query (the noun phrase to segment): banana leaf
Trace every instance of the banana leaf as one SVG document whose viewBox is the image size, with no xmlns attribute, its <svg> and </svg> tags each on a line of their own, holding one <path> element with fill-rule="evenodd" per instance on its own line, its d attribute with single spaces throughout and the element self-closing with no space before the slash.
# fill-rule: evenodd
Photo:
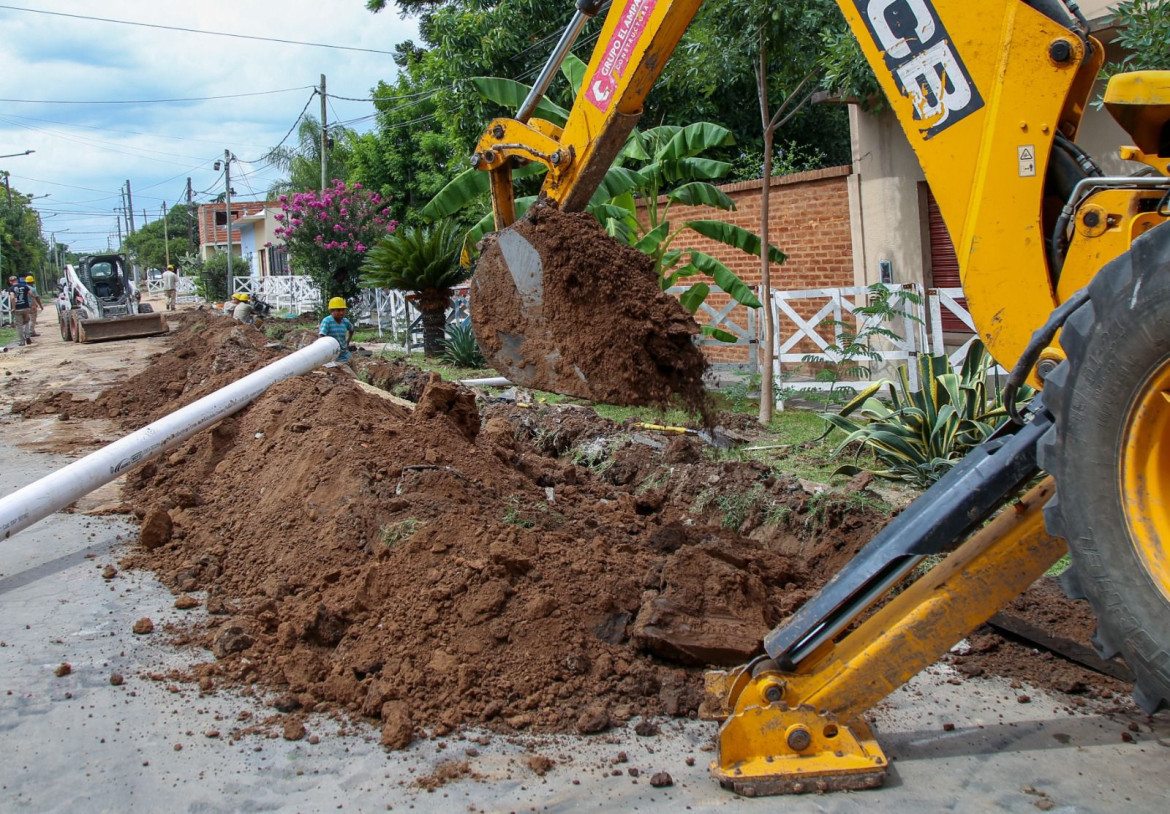
<svg viewBox="0 0 1170 814">
<path fill-rule="evenodd" d="M 736 207 L 732 199 L 716 187 L 708 183 L 702 182 L 690 182 L 667 193 L 666 197 L 672 201 L 686 205 L 707 205 L 726 211 L 735 211 Z"/>
<path fill-rule="evenodd" d="M 463 171 L 442 188 L 420 212 L 424 218 L 435 220 L 450 216 L 468 205 L 478 197 L 488 193 L 490 188 L 489 173 L 471 168 Z M 547 169 L 541 164 L 534 162 L 513 171 L 513 178 L 522 178 L 542 174 Z"/>
<path fill-rule="evenodd" d="M 709 293 L 710 289 L 708 285 L 700 282 L 692 286 L 686 291 L 679 296 L 679 301 L 687 311 L 693 315 L 698 309 Z"/>
<path fill-rule="evenodd" d="M 737 302 L 751 308 L 760 308 L 762 305 L 750 287 L 745 284 L 742 280 L 723 264 L 711 256 L 696 250 L 692 250 L 690 256 L 690 264 L 712 277 L 719 287 Z"/>
<path fill-rule="evenodd" d="M 694 156 L 714 147 L 731 146 L 735 144 L 734 136 L 729 129 L 711 122 L 698 122 L 679 128 L 655 154 L 656 159 L 664 161 L 676 161 Z"/>
<path fill-rule="evenodd" d="M 472 77 L 471 81 L 483 99 L 502 105 L 514 113 L 518 110 L 528 95 L 530 87 L 514 80 L 498 77 Z M 568 118 L 568 111 L 543 97 L 538 102 L 534 116 L 547 120 L 563 128 Z"/>
<path fill-rule="evenodd" d="M 573 99 L 576 100 L 579 91 L 583 83 L 587 69 L 587 64 L 575 55 L 571 53 L 566 56 L 560 68 L 562 74 L 567 80 L 571 93 Z"/>
<path fill-rule="evenodd" d="M 722 329 L 708 325 L 702 325 L 700 329 L 701 334 L 705 336 L 709 336 L 723 342 L 734 344 L 738 340 L 735 335 Z"/>
<path fill-rule="evenodd" d="M 697 220 L 688 222 L 684 225 L 707 237 L 727 245 L 733 246 L 750 255 L 759 256 L 762 242 L 758 236 L 747 230 L 734 225 L 714 220 Z M 776 247 L 769 245 L 769 258 L 771 262 L 779 264 L 786 260 L 786 255 Z"/>
</svg>

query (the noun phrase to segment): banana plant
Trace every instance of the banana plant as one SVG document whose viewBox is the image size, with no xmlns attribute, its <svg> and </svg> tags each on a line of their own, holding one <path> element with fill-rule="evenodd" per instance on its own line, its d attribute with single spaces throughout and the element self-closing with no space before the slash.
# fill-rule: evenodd
<svg viewBox="0 0 1170 814">
<path fill-rule="evenodd" d="M 867 387 L 837 413 L 822 413 L 822 417 L 833 427 L 845 433 L 834 454 L 856 445 L 858 457 L 864 449 L 873 453 L 881 467 L 868 469 L 849 463 L 838 468 L 834 474 L 854 475 L 867 470 L 880 477 L 926 487 L 943 475 L 971 449 L 984 441 L 1008 418 L 998 387 L 989 393 L 986 377 L 992 360 L 981 341 L 976 339 L 968 350 L 960 370 L 956 372 L 946 355 L 924 355 L 917 358 L 920 391 L 912 391 L 906 366 L 899 367 L 896 381 L 882 380 Z M 1035 392 L 1025 386 L 1018 395 L 1018 403 L 1028 401 Z M 886 399 L 877 397 L 884 389 Z"/>
<path fill-rule="evenodd" d="M 691 220 L 674 229 L 667 216 L 672 205 L 707 206 L 727 212 L 736 209 L 732 200 L 711 182 L 724 177 L 732 170 L 728 163 L 705 158 L 699 154 L 713 148 L 735 144 L 730 130 L 706 121 L 684 126 L 663 125 L 646 131 L 633 130 L 586 208 L 611 235 L 652 257 L 661 288 L 666 290 L 683 279 L 705 273 L 737 302 L 754 309 L 762 306 L 752 289 L 719 260 L 697 249 L 678 250 L 671 247 L 680 232 L 690 230 L 758 257 L 762 244 L 758 236 L 737 226 L 716 220 Z M 421 210 L 425 218 L 446 218 L 489 194 L 488 174 L 470 168 L 453 179 Z M 472 79 L 482 98 L 516 110 L 528 93 L 527 85 L 496 77 Z M 711 292 L 707 283 L 699 282 L 690 287 L 679 300 L 693 315 Z M 587 66 L 571 54 L 560 68 L 572 89 L 579 88 Z M 542 97 L 536 115 L 563 127 L 569 111 Z M 465 243 L 472 246 L 495 226 L 489 213 L 469 230 Z M 545 172 L 543 165 L 535 163 L 514 170 L 514 178 L 525 178 Z M 702 333 L 726 341 L 735 341 L 733 334 L 705 325 Z M 537 198 L 526 195 L 515 200 L 517 216 L 522 216 Z M 781 264 L 787 258 L 778 248 L 768 246 L 770 261 Z M 646 223 L 638 218 L 638 198 L 646 203 Z"/>
</svg>

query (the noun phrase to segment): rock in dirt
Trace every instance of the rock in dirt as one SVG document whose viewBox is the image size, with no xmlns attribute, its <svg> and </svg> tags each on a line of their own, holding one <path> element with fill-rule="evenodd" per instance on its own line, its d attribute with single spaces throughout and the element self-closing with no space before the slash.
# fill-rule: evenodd
<svg viewBox="0 0 1170 814">
<path fill-rule="evenodd" d="M 55 669 L 54 674 L 58 677 L 62 677 L 70 675 L 72 671 L 71 663 L 63 662 Z"/>
<path fill-rule="evenodd" d="M 143 617 L 136 621 L 132 627 L 132 632 L 141 635 L 146 635 L 152 633 L 154 629 L 154 622 L 148 617 Z"/>
<path fill-rule="evenodd" d="M 176 609 L 185 610 L 196 608 L 201 604 L 199 600 L 187 594 L 183 594 L 176 599 L 174 606 Z"/>
<path fill-rule="evenodd" d="M 214 637 L 211 648 L 214 655 L 221 659 L 233 654 L 246 650 L 253 645 L 254 639 L 242 625 L 228 623 Z"/>
<path fill-rule="evenodd" d="M 404 702 L 386 702 L 382 707 L 381 714 L 383 725 L 381 735 L 381 745 L 390 750 L 405 749 L 413 740 L 413 726 L 408 705 Z"/>
<path fill-rule="evenodd" d="M 636 735 L 643 737 L 648 737 L 657 736 L 660 732 L 659 726 L 651 720 L 641 720 L 634 728 Z"/>
<path fill-rule="evenodd" d="M 577 730 L 582 734 L 591 734 L 603 731 L 610 726 L 610 718 L 607 710 L 603 706 L 594 705 L 587 708 L 582 712 L 577 721 Z"/>
<path fill-rule="evenodd" d="M 544 776 L 555 764 L 554 760 L 544 755 L 533 755 L 528 758 L 527 763 L 528 768 L 539 776 Z"/>
<path fill-rule="evenodd" d="M 148 551 L 159 548 L 171 540 L 173 531 L 173 520 L 167 511 L 160 509 L 154 509 L 147 512 L 140 529 L 139 543 Z"/>
<path fill-rule="evenodd" d="M 692 339 L 700 329 L 676 298 L 661 292 L 651 257 L 607 235 L 590 214 L 562 212 L 551 206 L 536 204 L 507 231 L 490 235 L 481 244 L 482 251 L 472 283 L 472 324 L 486 356 L 504 365 L 500 369 L 518 385 L 573 395 L 607 403 L 631 405 L 668 404 L 676 393 L 691 411 L 707 412 L 708 403 L 702 380 L 707 363 Z M 505 257 L 514 255 L 517 234 L 535 248 L 543 264 L 542 305 L 526 311 Z"/>
<path fill-rule="evenodd" d="M 651 786 L 657 788 L 672 786 L 673 784 L 673 780 L 670 774 L 664 771 L 660 772 L 657 772 L 651 776 L 650 783 Z"/>
<path fill-rule="evenodd" d="M 114 579 L 118 573 L 117 569 L 112 565 L 106 565 L 102 573 L 102 578 L 107 581 Z"/>
<path fill-rule="evenodd" d="M 304 738 L 307 733 L 304 723 L 298 719 L 287 720 L 284 726 L 282 735 L 285 740 L 294 741 L 298 741 Z"/>
<path fill-rule="evenodd" d="M 113 686 L 121 686 L 124 682 L 124 677 L 119 673 L 112 673 L 109 678 L 109 683 Z"/>
</svg>

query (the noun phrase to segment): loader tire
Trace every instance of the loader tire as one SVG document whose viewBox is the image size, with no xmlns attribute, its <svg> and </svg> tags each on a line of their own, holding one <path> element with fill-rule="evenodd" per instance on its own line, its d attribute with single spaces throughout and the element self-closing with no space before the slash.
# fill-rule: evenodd
<svg viewBox="0 0 1170 814">
<path fill-rule="evenodd" d="M 1068 358 L 1046 379 L 1043 398 L 1056 423 L 1039 445 L 1040 465 L 1056 479 L 1056 494 L 1044 511 L 1049 532 L 1066 539 L 1077 582 L 1098 617 L 1094 643 L 1102 658 L 1123 657 L 1136 677 L 1134 699 L 1149 713 L 1170 703 L 1170 224 L 1164 224 L 1135 240 L 1129 252 L 1107 264 L 1089 284 L 1089 301 L 1064 324 L 1060 342 Z"/>
<path fill-rule="evenodd" d="M 57 311 L 58 315 L 60 333 L 62 340 L 68 342 L 72 340 L 71 331 L 71 324 L 68 312 Z"/>
</svg>

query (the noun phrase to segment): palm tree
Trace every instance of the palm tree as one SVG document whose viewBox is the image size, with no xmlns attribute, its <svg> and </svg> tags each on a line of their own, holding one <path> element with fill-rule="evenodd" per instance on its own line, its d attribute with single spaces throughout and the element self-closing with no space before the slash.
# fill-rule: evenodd
<svg viewBox="0 0 1170 814">
<path fill-rule="evenodd" d="M 413 292 L 417 295 L 417 305 L 422 315 L 424 356 L 437 358 L 443 351 L 446 311 L 450 305 L 454 287 L 467 279 L 471 272 L 459 264 L 463 243 L 463 231 L 453 221 L 445 221 L 437 225 L 420 227 L 401 225 L 391 234 L 381 239 L 367 254 L 362 269 L 362 286 Z"/>
</svg>

